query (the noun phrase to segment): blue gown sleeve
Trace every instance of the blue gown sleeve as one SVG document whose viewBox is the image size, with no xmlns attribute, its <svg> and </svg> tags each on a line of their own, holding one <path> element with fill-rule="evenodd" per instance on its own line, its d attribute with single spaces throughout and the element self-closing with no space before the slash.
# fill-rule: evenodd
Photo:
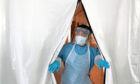
<svg viewBox="0 0 140 84">
<path fill-rule="evenodd" d="M 68 43 L 64 45 L 59 53 L 58 57 L 60 57 L 64 63 L 65 65 L 65 62 L 72 48 L 73 43 Z"/>
<path fill-rule="evenodd" d="M 96 49 L 96 55 L 100 55 L 100 52 L 98 48 L 94 48 Z"/>
<path fill-rule="evenodd" d="M 96 55 L 100 55 L 100 53 L 99 49 L 98 49 L 94 47 L 91 47 L 90 45 L 90 67 L 89 72 L 91 70 L 94 64 L 94 59 Z"/>
</svg>

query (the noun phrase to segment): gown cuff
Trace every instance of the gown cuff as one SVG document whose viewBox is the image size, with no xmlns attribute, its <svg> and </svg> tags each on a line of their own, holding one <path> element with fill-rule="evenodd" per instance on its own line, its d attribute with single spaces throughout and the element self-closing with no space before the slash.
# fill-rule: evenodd
<svg viewBox="0 0 140 84">
<path fill-rule="evenodd" d="M 98 65 L 98 61 L 101 59 L 102 60 L 104 60 L 102 56 L 101 55 L 97 55 L 96 57 L 95 55 L 94 64 Z"/>
<path fill-rule="evenodd" d="M 57 56 L 56 61 L 60 61 L 59 62 L 61 66 L 61 62 L 62 60 L 59 56 L 58 58 Z"/>
</svg>

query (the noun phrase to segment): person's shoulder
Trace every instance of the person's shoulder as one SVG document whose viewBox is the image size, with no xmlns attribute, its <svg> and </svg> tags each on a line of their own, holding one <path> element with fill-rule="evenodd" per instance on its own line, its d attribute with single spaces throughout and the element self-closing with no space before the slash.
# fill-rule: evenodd
<svg viewBox="0 0 140 84">
<path fill-rule="evenodd" d="M 90 50 L 93 51 L 99 52 L 99 49 L 95 47 L 90 46 Z"/>
<path fill-rule="evenodd" d="M 93 53 L 96 52 L 96 55 L 100 54 L 100 52 L 98 48 L 90 46 L 91 53 L 92 51 Z"/>
<path fill-rule="evenodd" d="M 90 46 L 91 51 L 92 50 L 96 50 L 96 48 L 92 46 Z"/>
<path fill-rule="evenodd" d="M 72 47 L 74 43 L 71 42 L 69 43 L 64 44 L 63 48 L 71 48 Z"/>
<path fill-rule="evenodd" d="M 72 46 L 74 44 L 71 42 L 64 44 L 64 46 Z"/>
<path fill-rule="evenodd" d="M 68 42 L 70 43 L 67 43 L 63 46 L 71 46 L 75 43 L 72 42 Z"/>
</svg>

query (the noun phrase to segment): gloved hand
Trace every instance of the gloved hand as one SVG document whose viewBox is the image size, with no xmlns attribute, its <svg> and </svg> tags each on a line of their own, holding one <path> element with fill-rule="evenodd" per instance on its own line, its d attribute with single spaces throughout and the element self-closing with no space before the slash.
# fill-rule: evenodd
<svg viewBox="0 0 140 84">
<path fill-rule="evenodd" d="M 99 62 L 97 63 L 100 70 L 101 70 L 101 66 L 106 67 L 104 68 L 109 68 L 109 63 L 106 61 L 101 59 L 97 61 Z"/>
<path fill-rule="evenodd" d="M 60 67 L 60 62 L 56 60 L 57 61 L 55 61 L 51 64 L 49 66 L 49 70 L 51 73 L 55 73 L 54 72 L 57 68 L 57 73 L 59 71 Z"/>
</svg>

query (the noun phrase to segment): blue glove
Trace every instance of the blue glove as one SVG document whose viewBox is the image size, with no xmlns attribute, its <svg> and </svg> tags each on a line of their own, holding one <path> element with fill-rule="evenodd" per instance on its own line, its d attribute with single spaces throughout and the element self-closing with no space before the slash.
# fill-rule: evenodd
<svg viewBox="0 0 140 84">
<path fill-rule="evenodd" d="M 58 61 L 54 61 L 53 63 L 49 65 L 49 70 L 51 73 L 55 73 L 54 72 L 57 68 L 57 73 L 59 71 L 60 67 L 60 62 Z"/>
<path fill-rule="evenodd" d="M 106 67 L 104 68 L 109 68 L 109 63 L 107 61 L 103 60 L 100 59 L 97 64 L 98 64 L 99 69 L 101 70 L 101 66 Z"/>
</svg>

